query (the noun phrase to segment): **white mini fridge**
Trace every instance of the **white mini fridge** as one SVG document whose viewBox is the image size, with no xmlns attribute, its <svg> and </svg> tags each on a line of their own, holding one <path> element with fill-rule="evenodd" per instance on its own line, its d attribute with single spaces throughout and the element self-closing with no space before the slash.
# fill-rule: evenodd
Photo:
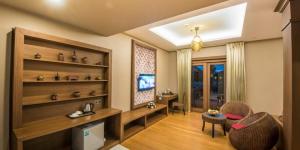
<svg viewBox="0 0 300 150">
<path fill-rule="evenodd" d="M 79 127 L 76 127 L 72 129 L 72 149 L 75 150 L 97 150 L 102 147 L 104 146 L 105 139 L 104 136 L 104 124 L 103 122 L 101 123 L 84 125 Z"/>
</svg>

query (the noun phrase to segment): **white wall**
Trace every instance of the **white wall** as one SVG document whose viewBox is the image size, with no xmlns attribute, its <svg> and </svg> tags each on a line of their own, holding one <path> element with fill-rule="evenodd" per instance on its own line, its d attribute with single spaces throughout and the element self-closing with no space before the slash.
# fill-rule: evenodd
<svg viewBox="0 0 300 150">
<path fill-rule="evenodd" d="M 245 45 L 246 68 L 247 88 L 247 93 L 246 102 L 252 107 L 255 112 L 265 111 L 271 114 L 278 115 L 282 114 L 283 102 L 283 46 L 282 39 L 275 39 L 271 40 L 268 40 L 252 42 L 246 42 Z M 226 46 L 218 46 L 216 47 L 203 48 L 200 52 L 193 52 L 192 58 L 206 57 L 219 56 L 226 56 Z M 169 70 L 169 74 L 173 74 L 173 76 L 169 78 L 169 84 L 171 88 L 177 90 L 177 84 L 173 84 L 177 82 L 176 56 L 176 52 L 174 52 L 169 55 L 169 61 L 170 66 Z"/>
<path fill-rule="evenodd" d="M 131 40 L 132 38 L 122 34 L 118 34 L 110 37 L 104 37 L 62 24 L 55 23 L 51 21 L 11 9 L 0 5 L 0 20 L 1 18 L 0 27 L 0 150 L 6 150 L 8 145 L 8 121 L 9 123 L 8 114 L 9 101 L 8 94 L 9 84 L 6 84 L 10 76 L 6 70 L 6 68 L 10 68 L 9 57 L 5 57 L 8 53 L 7 48 L 7 34 L 15 27 L 20 27 L 44 33 L 58 36 L 107 48 L 112 49 L 112 107 L 121 109 L 124 111 L 130 110 L 130 103 L 131 57 Z M 158 49 L 158 62 L 157 66 L 158 70 L 158 89 L 162 90 L 168 87 L 168 52 Z"/>
<path fill-rule="evenodd" d="M 208 57 L 223 56 L 227 55 L 226 54 L 226 46 L 214 46 L 216 47 L 211 47 L 205 48 L 201 50 L 198 52 L 193 52 L 192 54 L 192 58 Z"/>
<path fill-rule="evenodd" d="M 161 51 L 157 51 L 157 91 L 163 91 L 169 88 L 169 79 L 168 81 L 169 75 L 168 71 L 169 65 L 169 56 L 168 58 L 169 52 L 159 50 Z"/>
<path fill-rule="evenodd" d="M 255 112 L 265 111 L 275 115 L 279 115 L 282 114 L 283 108 L 283 44 L 281 39 L 274 40 L 270 40 L 246 43 L 245 47 L 246 51 L 245 51 L 247 83 L 247 103 L 253 108 Z"/>
</svg>

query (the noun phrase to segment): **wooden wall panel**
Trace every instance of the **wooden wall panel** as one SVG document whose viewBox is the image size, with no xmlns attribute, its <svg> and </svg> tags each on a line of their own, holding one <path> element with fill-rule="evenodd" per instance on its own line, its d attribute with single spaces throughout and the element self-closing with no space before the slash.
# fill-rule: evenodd
<svg viewBox="0 0 300 150">
<path fill-rule="evenodd" d="M 300 36 L 300 21 L 296 21 L 291 24 L 292 28 L 292 32 L 291 30 L 292 36 L 292 63 L 292 82 L 291 80 L 292 86 L 292 134 L 292 149 L 295 150 L 299 150 L 300 148 L 300 141 L 299 143 L 300 135 L 300 108 L 300 81 L 300 42 L 299 44 Z M 300 7 L 298 7 L 298 13 L 300 8 Z"/>
<path fill-rule="evenodd" d="M 299 143 L 300 135 L 300 128 L 299 130 L 300 122 L 300 92 L 299 94 L 300 86 L 300 45 L 299 41 L 300 37 L 300 12 L 299 14 L 300 6 L 300 0 L 280 0 L 275 10 L 276 11 L 283 13 L 283 26 L 282 30 L 283 34 L 284 54 L 284 103 L 283 108 L 283 128 L 284 144 L 285 150 L 296 150 L 300 149 L 300 141 Z"/>
<path fill-rule="evenodd" d="M 97 92 L 102 93 L 107 93 L 107 91 L 104 91 L 104 85 L 99 83 L 69 83 L 63 84 L 57 83 L 55 84 L 34 84 L 36 85 L 30 84 L 25 86 L 23 96 L 25 97 L 22 99 L 25 99 L 31 96 L 39 96 L 43 97 L 48 95 L 49 96 L 52 94 L 56 93 L 59 94 L 64 94 L 72 96 L 72 93 L 76 91 L 78 91 L 83 95 L 89 95 L 87 94 L 94 90 Z M 69 86 L 69 88 L 66 88 L 66 86 Z"/>
<path fill-rule="evenodd" d="M 286 147 L 290 147 L 292 140 L 292 123 L 291 125 L 292 119 L 292 112 L 293 110 L 291 109 L 292 103 L 292 64 L 291 37 L 290 35 L 291 31 L 291 26 L 288 26 L 283 32 L 283 36 L 286 38 L 283 38 L 284 48 L 284 95 L 283 110 L 283 114 L 284 130 L 283 128 L 284 134 L 284 142 L 286 145 Z M 287 150 L 291 150 L 291 148 L 287 148 Z"/>
<path fill-rule="evenodd" d="M 12 91 L 12 108 L 11 106 L 12 112 L 12 118 L 11 120 L 12 128 L 17 128 L 22 126 L 22 94 L 20 93 L 23 93 L 23 82 L 22 84 L 23 78 L 22 79 L 23 69 L 23 56 L 24 44 L 23 46 L 24 41 L 23 30 L 17 29 L 14 31 L 15 37 L 14 36 L 15 41 L 13 55 L 13 72 Z"/>
<path fill-rule="evenodd" d="M 80 109 L 87 103 L 95 103 L 95 100 L 98 100 L 98 98 L 91 98 L 93 99 L 84 100 L 80 100 L 69 102 L 53 103 L 45 105 L 44 105 L 24 106 L 23 113 L 23 123 L 27 123 L 33 121 L 39 120 L 45 118 L 53 117 L 57 116 L 66 115 L 70 113 L 76 111 Z M 95 110 L 99 110 L 99 109 L 103 108 L 103 104 L 101 103 L 102 104 L 95 105 Z"/>
</svg>

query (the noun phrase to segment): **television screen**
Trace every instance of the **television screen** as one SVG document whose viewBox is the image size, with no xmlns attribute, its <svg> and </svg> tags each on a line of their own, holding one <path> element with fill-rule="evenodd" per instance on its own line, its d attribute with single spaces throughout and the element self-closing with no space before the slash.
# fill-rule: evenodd
<svg viewBox="0 0 300 150">
<path fill-rule="evenodd" d="M 153 74 L 140 74 L 138 78 L 138 91 L 142 91 L 149 90 L 153 89 L 155 86 L 155 75 Z"/>
</svg>

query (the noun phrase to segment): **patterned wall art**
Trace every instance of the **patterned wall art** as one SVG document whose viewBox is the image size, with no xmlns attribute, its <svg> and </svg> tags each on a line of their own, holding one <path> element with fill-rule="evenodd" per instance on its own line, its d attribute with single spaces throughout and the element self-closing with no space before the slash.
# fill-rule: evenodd
<svg viewBox="0 0 300 150">
<path fill-rule="evenodd" d="M 155 76 L 155 85 L 156 83 L 156 49 L 136 41 L 132 40 L 132 70 L 131 99 L 131 109 L 134 109 L 145 106 L 147 103 L 155 100 L 156 91 L 156 87 L 150 90 L 140 91 L 138 91 L 138 79 L 140 74 L 154 74 Z"/>
</svg>

